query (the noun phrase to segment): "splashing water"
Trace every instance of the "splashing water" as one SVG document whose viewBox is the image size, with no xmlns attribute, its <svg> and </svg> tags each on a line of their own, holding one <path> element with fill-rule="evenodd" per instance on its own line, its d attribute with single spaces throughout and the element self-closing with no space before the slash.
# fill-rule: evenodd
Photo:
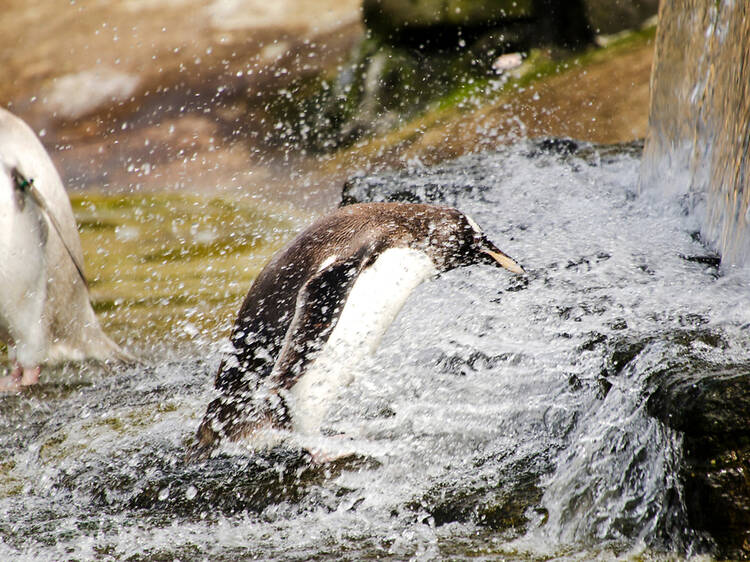
<svg viewBox="0 0 750 562">
<path fill-rule="evenodd" d="M 211 386 L 222 343 L 216 336 L 205 349 L 155 347 L 144 365 L 108 373 L 95 365 L 67 365 L 47 372 L 47 383 L 23 397 L 1 397 L 0 558 L 21 560 L 100 559 L 260 559 L 479 558 L 586 558 L 630 551 L 689 553 L 699 549 L 703 538 L 688 528 L 675 467 L 681 458 L 680 435 L 651 417 L 647 405 L 658 370 L 695 360 L 747 362 L 749 345 L 746 271 L 718 271 L 712 262 L 687 258 L 707 255 L 685 218 L 636 198 L 640 150 L 584 147 L 573 154 L 551 154 L 527 143 L 493 154 L 467 156 L 450 164 L 360 180 L 368 185 L 436 196 L 470 214 L 502 249 L 521 262 L 530 274 L 525 280 L 482 265 L 453 271 L 416 289 L 374 355 L 357 368 L 354 380 L 332 407 L 325 426 L 333 433 L 343 433 L 356 457 L 324 467 L 310 466 L 302 453 L 278 450 L 254 457 L 221 457 L 185 467 L 184 450 L 212 395 Z"/>
</svg>

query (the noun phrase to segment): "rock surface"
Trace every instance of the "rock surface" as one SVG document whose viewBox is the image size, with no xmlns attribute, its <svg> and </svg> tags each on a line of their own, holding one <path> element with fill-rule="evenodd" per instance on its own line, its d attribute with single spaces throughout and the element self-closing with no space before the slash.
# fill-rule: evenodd
<svg viewBox="0 0 750 562">
<path fill-rule="evenodd" d="M 528 19 L 534 15 L 533 0 L 453 0 L 446 2 L 439 0 L 421 0 L 414 2 L 404 2 L 397 0 L 363 0 L 363 16 L 365 24 L 370 30 L 395 44 L 403 43 L 414 44 L 418 35 L 420 40 L 430 40 L 429 35 L 444 32 L 455 37 L 457 27 L 467 31 L 477 28 L 483 29 L 520 19 Z"/>
<path fill-rule="evenodd" d="M 641 26 L 643 22 L 657 13 L 659 1 L 655 0 L 584 0 L 586 18 L 593 32 L 597 34 L 611 34 L 619 32 L 625 29 L 635 29 Z"/>
<path fill-rule="evenodd" d="M 435 35 L 441 35 L 444 42 L 475 36 L 480 30 L 501 29 L 507 37 L 513 37 L 519 30 L 518 23 L 528 27 L 528 40 L 540 44 L 548 42 L 560 43 L 570 46 L 590 40 L 593 34 L 612 34 L 628 29 L 637 29 L 658 10 L 658 0 L 637 0 L 633 2 L 618 0 L 449 0 L 414 0 L 407 2 L 395 0 L 363 0 L 364 23 L 370 31 L 394 45 L 409 45 L 429 49 L 429 41 L 435 41 Z"/>
<path fill-rule="evenodd" d="M 684 434 L 684 455 L 679 474 L 682 483 L 691 526 L 709 534 L 716 543 L 720 558 L 750 560 L 750 364 L 702 365 L 698 360 L 692 364 L 658 373 L 657 387 L 646 403 L 649 412 L 670 427 Z"/>
<path fill-rule="evenodd" d="M 418 114 L 435 101 L 453 95 L 465 85 L 496 79 L 500 73 L 506 80 L 511 74 L 498 69 L 498 56 L 515 52 L 521 65 L 532 49 L 543 50 L 554 60 L 593 43 L 595 34 L 602 32 L 613 33 L 628 29 L 639 29 L 645 20 L 656 12 L 657 5 L 650 0 L 633 4 L 609 0 L 587 1 L 531 0 L 520 2 L 477 0 L 395 2 L 390 0 L 364 0 L 363 19 L 369 35 L 353 54 L 346 68 L 327 84 L 297 113 L 286 117 L 292 129 L 303 129 L 296 134 L 304 140 L 309 137 L 309 147 L 325 151 L 348 145 L 369 134 L 390 131 Z M 602 46 L 613 38 L 599 38 Z M 314 130 L 314 135 L 305 135 L 306 130 Z"/>
<path fill-rule="evenodd" d="M 473 42 L 493 28 L 504 35 L 506 41 L 542 44 L 552 42 L 572 46 L 588 41 L 591 36 L 587 28 L 581 0 L 574 0 L 563 3 L 555 0 L 452 0 L 448 2 L 429 0 L 419 0 L 411 2 L 401 2 L 393 0 L 363 0 L 363 13 L 365 25 L 375 35 L 393 46 L 406 45 L 429 51 L 438 48 L 455 47 L 458 41 Z"/>
</svg>

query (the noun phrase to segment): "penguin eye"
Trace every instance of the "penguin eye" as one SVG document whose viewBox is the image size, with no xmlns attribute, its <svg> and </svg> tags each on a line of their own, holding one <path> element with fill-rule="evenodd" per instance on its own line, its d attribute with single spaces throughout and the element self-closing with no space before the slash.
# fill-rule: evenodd
<svg viewBox="0 0 750 562">
<path fill-rule="evenodd" d="M 22 191 L 24 191 L 33 184 L 34 179 L 28 179 L 16 168 L 12 168 L 11 175 L 14 181 L 16 188 Z"/>
</svg>

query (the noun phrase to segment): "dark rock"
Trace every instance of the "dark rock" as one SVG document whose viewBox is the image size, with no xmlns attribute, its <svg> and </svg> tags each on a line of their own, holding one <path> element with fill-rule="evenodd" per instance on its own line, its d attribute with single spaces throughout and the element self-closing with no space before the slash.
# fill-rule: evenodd
<svg viewBox="0 0 750 562">
<path fill-rule="evenodd" d="M 111 464 L 89 465 L 80 473 L 64 474 L 56 484 L 57 490 L 68 490 L 76 494 L 83 488 L 96 508 L 118 513 L 124 510 L 140 510 L 152 517 L 172 517 L 176 515 L 201 518 L 242 513 L 260 513 L 268 506 L 284 502 L 299 503 L 318 486 L 347 470 L 357 470 L 378 465 L 374 459 L 352 455 L 324 464 L 314 463 L 307 451 L 278 447 L 266 452 L 247 456 L 219 456 L 194 463 L 186 464 L 181 461 L 184 451 L 171 449 L 163 450 L 141 457 L 131 466 L 116 461 Z M 340 489 L 337 497 L 344 497 L 348 490 Z"/>
<path fill-rule="evenodd" d="M 613 377 L 619 375 L 625 367 L 639 355 L 643 350 L 654 339 L 650 338 L 643 338 L 637 339 L 624 338 L 616 341 L 609 352 L 607 360 L 601 374 L 604 378 Z"/>
<path fill-rule="evenodd" d="M 363 19 L 369 31 L 392 45 L 406 45 L 422 49 L 432 50 L 453 46 L 461 39 L 471 44 L 488 31 L 494 29 L 504 33 L 524 37 L 524 48 L 549 43 L 572 47 L 580 46 L 592 38 L 581 0 L 472 0 L 413 0 L 406 2 L 395 0 L 365 0 L 363 4 Z"/>
<path fill-rule="evenodd" d="M 531 17 L 533 13 L 533 0 L 454 0 L 447 2 L 443 0 L 413 0 L 406 2 L 399 0 L 363 0 L 363 14 L 365 22 L 371 27 L 380 26 L 397 29 L 441 25 L 466 26 L 482 25 L 489 22 Z"/>
<path fill-rule="evenodd" d="M 644 397 L 646 412 L 682 435 L 682 454 L 677 473 L 682 490 L 682 500 L 690 528 L 709 537 L 713 553 L 722 558 L 750 560 L 750 363 L 718 363 L 710 361 L 705 353 L 696 348 L 696 342 L 719 351 L 728 347 L 722 336 L 706 328 L 700 327 L 641 339 L 624 338 L 613 343 L 598 382 L 609 387 L 613 378 L 624 374 L 633 363 L 653 346 L 660 346 L 666 341 L 672 349 L 652 370 Z M 684 319 L 688 324 L 701 325 L 699 319 Z"/>
<path fill-rule="evenodd" d="M 352 178 L 345 183 L 342 198 L 341 206 L 365 202 L 391 202 L 424 203 L 447 202 L 455 198 L 458 193 L 471 193 L 482 189 L 475 186 L 469 185 L 459 186 L 448 183 L 440 184 L 432 182 L 425 182 L 405 184 L 398 180 L 407 179 L 405 175 L 398 177 L 388 176 Z"/>
<path fill-rule="evenodd" d="M 567 155 L 574 154 L 579 148 L 579 143 L 573 139 L 563 138 L 542 138 L 535 144 L 539 152 L 547 154 L 554 154 Z"/>
<path fill-rule="evenodd" d="M 438 526 L 454 522 L 470 522 L 497 530 L 508 531 L 517 536 L 523 533 L 529 521 L 529 509 L 543 514 L 544 510 L 540 504 L 543 492 L 539 479 L 552 468 L 548 459 L 537 454 L 505 462 L 501 459 L 477 459 L 473 468 L 464 478 L 438 482 L 425 494 L 407 505 L 410 510 L 426 512 Z"/>
<path fill-rule="evenodd" d="M 676 430 L 683 432 L 692 439 L 700 438 L 702 442 L 700 451 L 689 449 L 691 455 L 698 453 L 715 457 L 727 449 L 727 442 L 744 447 L 750 446 L 750 364 L 739 365 L 709 366 L 707 371 L 696 372 L 676 370 L 660 373 L 659 385 L 647 402 L 648 412 Z"/>
<path fill-rule="evenodd" d="M 716 544 L 718 557 L 750 560 L 750 364 L 708 366 L 699 370 L 673 370 L 660 373 L 657 388 L 646 403 L 649 413 L 670 427 L 684 434 L 684 459 L 679 473 L 684 488 L 684 498 L 691 527 L 708 532 Z"/>
<path fill-rule="evenodd" d="M 554 56 L 569 54 L 569 50 L 591 44 L 593 37 L 585 17 L 582 0 L 426 0 L 364 0 L 363 13 L 367 34 L 336 76 L 311 82 L 300 79 L 286 88 L 293 96 L 271 100 L 266 108 L 276 121 L 283 124 L 283 139 L 319 152 L 326 152 L 352 143 L 365 135 L 384 132 L 415 116 L 436 100 L 460 93 L 469 85 L 496 75 L 493 64 L 499 55 L 511 52 L 527 52 L 533 48 L 545 47 Z"/>
<path fill-rule="evenodd" d="M 721 257 L 716 254 L 709 254 L 707 255 L 680 255 L 681 258 L 687 261 L 704 265 L 709 266 L 707 267 L 718 269 L 721 263 Z"/>
<path fill-rule="evenodd" d="M 339 475 L 345 470 L 358 470 L 378 463 L 374 460 L 352 455 L 324 464 L 314 463 L 306 451 L 275 449 L 268 454 L 256 455 L 238 461 L 237 457 L 216 457 L 191 466 L 161 472 L 159 478 L 148 482 L 129 502 L 129 508 L 196 516 L 220 513 L 227 515 L 244 512 L 259 513 L 268 506 L 282 502 L 299 502 L 309 493 L 311 488 Z M 347 490 L 340 490 L 339 498 L 346 494 Z"/>
<path fill-rule="evenodd" d="M 585 7 L 586 18 L 592 30 L 598 34 L 611 34 L 628 29 L 637 29 L 650 17 L 656 14 L 658 10 L 658 0 L 583 0 Z"/>
<path fill-rule="evenodd" d="M 485 174 L 477 167 L 471 167 L 468 175 L 460 165 L 446 164 L 416 171 L 406 170 L 367 176 L 362 175 L 351 177 L 344 183 L 341 206 L 357 203 L 375 202 L 439 203 L 456 205 L 460 197 L 471 196 L 479 197 L 489 189 Z M 465 157 L 462 161 L 471 166 L 472 157 Z M 463 170 L 460 174 L 446 173 L 454 170 Z M 473 156 L 477 164 L 479 159 Z"/>
<path fill-rule="evenodd" d="M 536 20 L 536 25 L 534 31 L 534 42 L 532 46 L 538 46 L 547 44 L 558 45 L 568 49 L 574 49 L 583 47 L 591 42 L 593 38 L 593 32 L 585 16 L 583 0 L 534 0 L 534 13 Z"/>
</svg>

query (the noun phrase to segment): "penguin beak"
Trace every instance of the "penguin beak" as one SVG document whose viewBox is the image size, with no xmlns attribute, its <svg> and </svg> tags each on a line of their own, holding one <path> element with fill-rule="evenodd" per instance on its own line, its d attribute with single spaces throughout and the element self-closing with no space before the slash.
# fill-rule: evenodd
<svg viewBox="0 0 750 562">
<path fill-rule="evenodd" d="M 516 274 L 526 274 L 525 270 L 513 259 L 504 253 L 487 240 L 484 240 L 480 248 L 481 252 L 488 256 L 487 261 L 492 264 L 502 267 Z"/>
</svg>

